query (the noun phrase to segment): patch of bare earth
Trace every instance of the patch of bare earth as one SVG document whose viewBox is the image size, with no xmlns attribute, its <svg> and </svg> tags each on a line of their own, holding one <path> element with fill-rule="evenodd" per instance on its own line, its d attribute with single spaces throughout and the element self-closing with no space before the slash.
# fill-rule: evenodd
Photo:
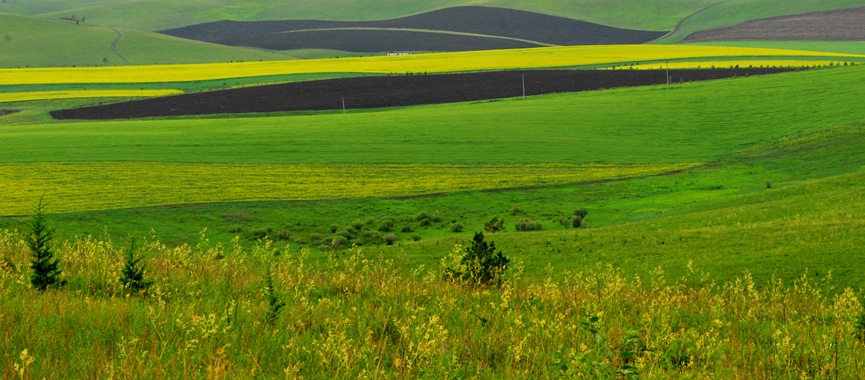
<svg viewBox="0 0 865 380">
<path fill-rule="evenodd" d="M 732 26 L 700 31 L 688 36 L 683 42 L 737 41 L 735 40 L 776 40 L 799 41 L 865 41 L 865 7 L 853 8 L 809 13 L 755 20 Z"/>
<path fill-rule="evenodd" d="M 456 51 L 530 47 L 547 45 L 640 44 L 662 37 L 667 32 L 623 29 L 572 19 L 512 9 L 477 6 L 462 6 L 442 9 L 411 16 L 387 20 L 361 22 L 317 20 L 239 21 L 218 21 L 162 31 L 161 33 L 177 37 L 232 46 L 256 47 L 274 50 L 290 50 L 315 48 L 359 52 L 415 51 Z"/>
<path fill-rule="evenodd" d="M 187 94 L 105 105 L 53 111 L 50 115 L 57 119 L 120 119 L 218 114 L 313 111 L 394 107 L 474 101 L 554 93 L 589 91 L 602 89 L 663 84 L 667 83 L 667 72 L 661 70 L 536 70 L 532 71 L 512 71 L 453 74 L 385 76 L 333 79 L 291 83 Z M 670 81 L 676 83 L 785 72 L 793 70 L 778 68 L 744 68 L 738 69 L 686 70 L 669 70 Z"/>
</svg>

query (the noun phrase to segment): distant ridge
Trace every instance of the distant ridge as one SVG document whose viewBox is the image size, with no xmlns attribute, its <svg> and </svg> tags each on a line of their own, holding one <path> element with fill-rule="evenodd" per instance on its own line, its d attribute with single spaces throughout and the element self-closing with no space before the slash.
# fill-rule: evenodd
<svg viewBox="0 0 865 380">
<path fill-rule="evenodd" d="M 172 36 L 226 45 L 256 47 L 274 50 L 325 49 L 360 52 L 407 51 L 455 51 L 555 45 L 636 44 L 648 42 L 663 36 L 666 32 L 621 29 L 588 22 L 524 11 L 502 8 L 471 6 L 463 6 L 443 9 L 391 20 L 356 22 L 312 20 L 258 21 L 220 21 L 167 30 L 160 32 Z"/>
</svg>

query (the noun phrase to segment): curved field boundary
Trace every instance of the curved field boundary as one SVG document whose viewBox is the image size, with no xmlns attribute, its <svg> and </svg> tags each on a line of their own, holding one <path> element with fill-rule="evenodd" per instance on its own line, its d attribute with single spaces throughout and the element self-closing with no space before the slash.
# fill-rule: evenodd
<svg viewBox="0 0 865 380">
<path fill-rule="evenodd" d="M 154 97 L 180 94 L 184 91 L 170 89 L 160 90 L 85 90 L 51 91 L 19 92 L 0 93 L 0 103 L 40 100 L 63 99 L 109 98 L 116 97 L 124 98 L 135 97 Z"/>
<path fill-rule="evenodd" d="M 408 31 L 439 31 L 498 37 L 524 41 L 532 41 L 551 45 L 621 44 L 635 44 L 648 42 L 662 36 L 666 32 L 646 31 L 616 28 L 588 22 L 512 9 L 476 6 L 463 6 L 443 9 L 391 20 L 359 22 L 311 20 L 261 21 L 242 22 L 234 21 L 223 21 L 194 25 L 182 28 L 167 30 L 162 33 L 178 37 L 234 46 L 246 46 L 282 50 L 298 49 L 299 41 L 278 39 L 286 32 L 317 30 L 374 29 Z M 356 51 L 372 51 L 365 36 L 342 32 L 339 50 Z M 393 44 L 386 40 L 379 41 L 378 51 L 406 50 L 417 51 L 433 51 L 418 41 L 413 48 L 406 49 L 398 41 L 407 37 L 393 37 Z M 333 49 L 332 41 L 314 34 L 308 34 L 302 44 L 304 48 L 320 48 Z M 489 49 L 497 48 L 492 44 Z"/>
<path fill-rule="evenodd" d="M 131 118 L 296 111 L 378 108 L 474 101 L 564 92 L 573 92 L 668 83 L 667 72 L 646 70 L 557 70 L 553 71 L 524 71 L 398 76 L 362 77 L 292 83 L 189 94 L 113 104 L 56 111 L 50 113 L 55 119 L 127 119 Z M 685 82 L 784 72 L 789 69 L 729 69 L 725 70 L 669 71 L 670 82 Z"/>
<path fill-rule="evenodd" d="M 138 162 L 80 162 L 76 163 L 22 163 L 0 164 L 0 176 L 8 186 L 0 187 L 0 208 L 10 215 L 25 214 L 31 211 L 32 201 L 44 193 L 54 212 L 71 212 L 178 204 L 276 200 L 309 200 L 394 197 L 459 191 L 588 182 L 657 175 L 700 167 L 699 163 L 649 164 L 487 164 L 464 165 L 442 164 L 299 164 L 295 165 Z"/>
<path fill-rule="evenodd" d="M 817 12 L 748 21 L 737 25 L 696 32 L 685 38 L 684 42 L 735 41 L 744 40 L 818 41 L 865 41 L 865 29 L 862 24 L 865 20 L 865 7 Z"/>
<path fill-rule="evenodd" d="M 289 31 L 261 36 L 256 41 L 255 47 L 273 50 L 323 49 L 341 51 L 371 53 L 394 51 L 435 52 L 446 51 L 451 52 L 502 49 L 517 49 L 552 45 L 539 42 L 506 37 L 478 35 L 457 32 L 416 30 L 392 28 L 330 28 Z"/>
<path fill-rule="evenodd" d="M 778 56 L 788 60 L 792 57 L 824 57 L 834 59 L 864 59 L 865 55 L 816 52 L 777 49 L 680 45 L 602 45 L 598 46 L 575 46 L 452 53 L 419 54 L 404 56 L 388 56 L 284 61 L 244 62 L 214 64 L 55 68 L 0 69 L 0 85 L 116 83 L 155 83 L 184 82 L 297 74 L 351 73 L 377 74 L 436 73 L 492 70 L 556 68 L 610 65 L 684 59 L 705 59 L 710 60 L 761 57 L 768 60 Z"/>
</svg>

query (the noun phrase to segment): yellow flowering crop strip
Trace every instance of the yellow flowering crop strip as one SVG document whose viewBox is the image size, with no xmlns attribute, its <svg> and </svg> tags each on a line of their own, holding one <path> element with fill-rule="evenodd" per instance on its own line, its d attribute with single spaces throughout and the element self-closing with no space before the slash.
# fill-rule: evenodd
<svg viewBox="0 0 865 380">
<path fill-rule="evenodd" d="M 309 164 L 298 165 L 250 164 L 163 163 L 156 162 L 84 162 L 80 163 L 18 163 L 0 164 L 0 215 L 25 215 L 43 195 L 52 212 L 68 212 L 165 205 L 239 201 L 336 199 L 405 196 L 458 191 L 558 184 L 617 179 L 658 174 L 689 169 L 700 165 L 695 163 L 673 164 L 488 164 L 470 165 L 438 164 Z"/>
<path fill-rule="evenodd" d="M 748 60 L 745 59 L 741 60 L 712 60 L 684 61 L 658 62 L 642 64 L 622 66 L 618 69 L 629 68 L 642 70 L 661 69 L 690 69 L 727 68 L 770 67 L 797 68 L 812 67 L 816 66 L 821 67 L 827 67 L 831 65 L 837 66 L 844 65 L 844 62 L 851 63 L 843 60 L 803 60 L 780 59 L 776 60 L 766 59 L 760 59 Z"/>
<path fill-rule="evenodd" d="M 569 67 L 577 66 L 703 58 L 723 59 L 741 57 L 783 57 L 788 60 L 792 57 L 865 58 L 861 55 L 760 48 L 727 47 L 684 45 L 598 45 L 594 46 L 575 46 L 407 55 L 304 60 L 202 64 L 60 68 L 0 69 L 0 85 L 27 84 L 124 83 L 186 82 L 232 78 L 295 74 L 326 73 L 370 73 L 377 74 L 430 73 L 487 70 Z"/>
<path fill-rule="evenodd" d="M 40 100 L 61 99 L 90 98 L 134 97 L 154 97 L 172 95 L 183 93 L 181 90 L 167 89 L 157 89 L 153 90 L 80 90 L 58 91 L 13 92 L 5 93 L 0 92 L 0 103 Z"/>
</svg>

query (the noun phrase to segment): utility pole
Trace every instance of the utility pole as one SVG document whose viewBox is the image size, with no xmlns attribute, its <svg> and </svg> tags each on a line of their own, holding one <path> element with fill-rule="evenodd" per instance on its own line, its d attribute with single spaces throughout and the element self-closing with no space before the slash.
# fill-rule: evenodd
<svg viewBox="0 0 865 380">
<path fill-rule="evenodd" d="M 523 73 L 522 76 L 522 98 L 525 99 L 526 97 L 525 79 L 525 75 Z"/>
<path fill-rule="evenodd" d="M 345 99 L 343 96 L 342 99 L 342 104 L 343 112 L 345 115 L 346 111 Z"/>
<path fill-rule="evenodd" d="M 666 61 L 666 71 L 667 87 L 669 90 L 670 84 L 669 65 L 669 61 Z"/>
</svg>

